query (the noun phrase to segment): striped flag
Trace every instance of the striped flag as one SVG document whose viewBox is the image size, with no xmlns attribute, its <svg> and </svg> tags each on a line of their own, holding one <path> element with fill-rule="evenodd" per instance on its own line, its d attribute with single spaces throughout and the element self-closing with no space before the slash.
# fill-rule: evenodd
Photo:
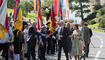
<svg viewBox="0 0 105 60">
<path fill-rule="evenodd" d="M 0 0 L 0 43 L 2 43 L 6 42 L 6 39 L 4 38 L 8 38 L 10 36 L 7 37 L 9 28 L 8 18 L 7 9 L 7 0 Z"/>
<path fill-rule="evenodd" d="M 18 8 L 19 0 L 15 0 L 15 5 L 14 12 L 13 19 L 16 20 L 16 17 Z"/>
<path fill-rule="evenodd" d="M 43 23 L 41 11 L 41 2 L 42 1 L 38 0 L 38 30 L 40 30 L 40 29 L 44 24 Z"/>
<path fill-rule="evenodd" d="M 20 2 L 20 0 L 16 0 L 15 3 L 14 13 L 15 25 L 15 29 L 17 29 L 21 31 L 23 26 L 22 16 L 22 12 Z"/>
<path fill-rule="evenodd" d="M 59 0 L 59 8 L 60 16 L 60 20 L 64 19 L 62 17 L 62 0 Z"/>
<path fill-rule="evenodd" d="M 53 2 L 52 0 L 51 12 L 51 19 L 50 26 L 51 32 L 54 32 L 56 27 L 56 22 L 54 10 Z"/>
</svg>

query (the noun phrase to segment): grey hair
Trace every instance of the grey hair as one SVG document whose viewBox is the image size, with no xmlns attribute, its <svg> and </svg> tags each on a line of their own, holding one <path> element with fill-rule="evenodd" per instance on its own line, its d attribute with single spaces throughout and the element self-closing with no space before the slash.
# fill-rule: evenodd
<svg viewBox="0 0 105 60">
<path fill-rule="evenodd" d="M 66 23 L 62 20 L 59 22 L 64 24 Z"/>
</svg>

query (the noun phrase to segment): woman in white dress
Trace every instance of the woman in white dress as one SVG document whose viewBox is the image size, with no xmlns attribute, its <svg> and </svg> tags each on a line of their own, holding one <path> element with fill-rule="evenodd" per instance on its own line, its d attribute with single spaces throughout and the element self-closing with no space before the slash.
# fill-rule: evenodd
<svg viewBox="0 0 105 60">
<path fill-rule="evenodd" d="M 78 24 L 75 24 L 74 26 L 74 30 L 72 36 L 73 36 L 72 43 L 72 48 L 71 55 L 75 57 L 75 60 L 80 60 L 81 51 L 80 46 L 81 35 L 81 31 L 79 29 Z"/>
</svg>

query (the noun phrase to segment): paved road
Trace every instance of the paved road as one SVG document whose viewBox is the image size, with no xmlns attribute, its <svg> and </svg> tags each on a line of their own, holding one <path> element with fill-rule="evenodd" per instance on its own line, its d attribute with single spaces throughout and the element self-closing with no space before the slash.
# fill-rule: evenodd
<svg viewBox="0 0 105 60">
<path fill-rule="evenodd" d="M 90 49 L 89 58 L 86 58 L 86 60 L 105 60 L 105 33 L 98 32 L 94 31 L 93 34 L 93 36 L 91 40 L 92 40 L 92 44 L 90 44 Z M 57 60 L 57 53 L 54 55 L 46 55 L 47 60 Z M 66 60 L 65 57 L 65 55 L 62 51 L 62 56 L 61 60 Z M 70 59 L 73 60 L 74 60 L 74 58 Z M 94 45 L 94 46 L 93 47 L 93 45 Z M 26 59 L 25 58 L 25 60 L 26 60 Z M 37 60 L 38 60 L 38 59 L 37 58 Z"/>
<path fill-rule="evenodd" d="M 91 38 L 92 42 L 90 45 L 90 49 L 89 58 L 86 58 L 86 60 L 105 60 L 105 33 L 98 32 L 94 31 L 93 33 L 93 37 Z M 53 56 L 48 56 L 49 59 L 47 60 L 56 60 L 57 59 L 57 55 Z M 60 60 L 67 60 L 65 58 L 65 54 L 63 52 L 62 57 L 62 59 Z M 71 59 L 71 60 L 75 60 L 73 59 L 75 58 Z M 94 46 L 93 47 L 93 45 L 94 45 Z"/>
</svg>

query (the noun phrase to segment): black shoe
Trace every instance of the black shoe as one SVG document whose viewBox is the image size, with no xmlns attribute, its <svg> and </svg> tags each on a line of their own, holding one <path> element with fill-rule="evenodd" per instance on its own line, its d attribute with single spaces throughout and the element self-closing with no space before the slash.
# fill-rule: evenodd
<svg viewBox="0 0 105 60">
<path fill-rule="evenodd" d="M 51 54 L 55 54 L 55 52 L 51 52 Z"/>
<path fill-rule="evenodd" d="M 47 60 L 45 57 L 44 60 Z"/>
<path fill-rule="evenodd" d="M 71 59 L 72 59 L 71 55 L 70 58 Z"/>
<path fill-rule="evenodd" d="M 70 59 L 65 59 L 68 60 Z"/>
</svg>

